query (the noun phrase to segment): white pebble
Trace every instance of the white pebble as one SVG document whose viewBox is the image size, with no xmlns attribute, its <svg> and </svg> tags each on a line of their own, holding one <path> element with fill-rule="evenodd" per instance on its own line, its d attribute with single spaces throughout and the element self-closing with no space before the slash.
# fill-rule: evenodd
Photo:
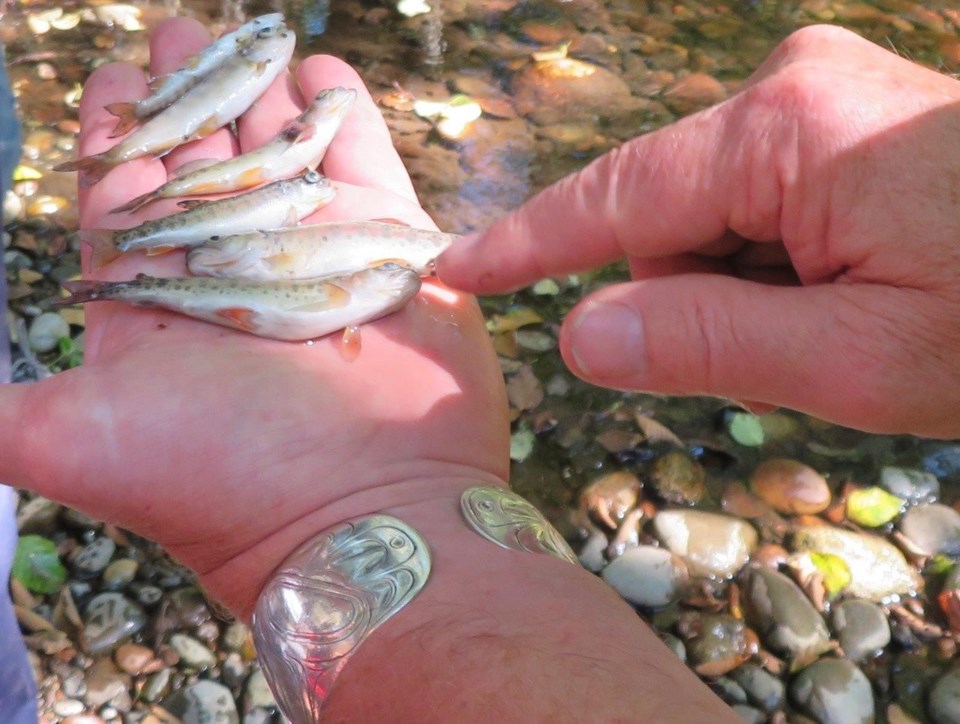
<svg viewBox="0 0 960 724">
<path fill-rule="evenodd" d="M 42 314 L 35 318 L 30 327 L 28 335 L 30 347 L 36 352 L 41 353 L 47 352 L 56 348 L 59 340 L 64 337 L 69 337 L 70 333 L 69 325 L 59 314 L 47 312 Z"/>
</svg>

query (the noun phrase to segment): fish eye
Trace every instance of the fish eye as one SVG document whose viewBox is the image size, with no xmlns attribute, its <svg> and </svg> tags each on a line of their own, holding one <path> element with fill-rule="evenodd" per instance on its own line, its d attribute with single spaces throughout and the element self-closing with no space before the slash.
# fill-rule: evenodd
<svg viewBox="0 0 960 724">
<path fill-rule="evenodd" d="M 321 176 L 318 172 L 314 171 L 309 171 L 304 175 L 304 180 L 308 183 L 313 184 L 317 183 L 321 180 Z"/>
<path fill-rule="evenodd" d="M 221 236 L 219 235 L 216 235 L 209 237 L 209 240 L 215 242 L 220 240 L 221 238 Z"/>
</svg>

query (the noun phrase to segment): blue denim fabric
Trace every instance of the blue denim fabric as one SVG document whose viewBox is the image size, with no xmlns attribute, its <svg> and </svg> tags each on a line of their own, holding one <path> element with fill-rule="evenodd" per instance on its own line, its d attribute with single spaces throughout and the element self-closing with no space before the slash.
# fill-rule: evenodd
<svg viewBox="0 0 960 724">
<path fill-rule="evenodd" d="M 0 591 L 0 721 L 11 724 L 35 724 L 38 719 L 34 682 L 27 658 L 24 644 L 6 588 L 17 538 L 15 519 L 16 494 L 12 488 L 0 484 L 0 582 L 4 583 Z M 12 172 L 20 157 L 20 125 L 15 113 L 13 99 L 4 67 L 0 64 L 0 201 L 4 197 L 11 179 Z M 6 312 L 7 299 L 5 271 L 0 263 L 0 384 L 10 380 L 9 338 L 7 333 Z M 2 214 L 0 214 L 0 228 L 2 228 Z"/>
</svg>

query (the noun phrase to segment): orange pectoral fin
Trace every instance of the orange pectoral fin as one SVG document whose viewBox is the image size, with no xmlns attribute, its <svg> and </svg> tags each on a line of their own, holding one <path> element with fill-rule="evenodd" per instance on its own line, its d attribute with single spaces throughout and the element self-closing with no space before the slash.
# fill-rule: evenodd
<svg viewBox="0 0 960 724">
<path fill-rule="evenodd" d="M 239 187 L 244 188 L 255 186 L 263 182 L 262 168 L 258 166 L 247 170 L 240 174 L 237 180 Z"/>
<path fill-rule="evenodd" d="M 216 310 L 216 315 L 230 322 L 234 326 L 245 331 L 250 332 L 254 331 L 255 327 L 254 321 L 255 313 L 253 309 L 240 307 L 233 307 Z"/>
<path fill-rule="evenodd" d="M 156 256 L 166 254 L 171 252 L 178 248 L 178 247 L 167 245 L 165 246 L 159 246 L 151 247 L 146 250 L 146 256 Z"/>
</svg>

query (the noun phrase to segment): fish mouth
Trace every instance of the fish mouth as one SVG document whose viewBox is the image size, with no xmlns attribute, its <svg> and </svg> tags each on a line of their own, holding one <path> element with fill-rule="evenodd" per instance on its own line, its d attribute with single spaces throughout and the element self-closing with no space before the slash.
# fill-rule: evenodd
<svg viewBox="0 0 960 724">
<path fill-rule="evenodd" d="M 357 96 L 357 90 L 343 87 L 337 87 L 320 91 L 314 101 L 311 116 L 315 116 L 326 113 L 337 114 L 342 114 L 349 110 L 353 105 Z"/>
</svg>

